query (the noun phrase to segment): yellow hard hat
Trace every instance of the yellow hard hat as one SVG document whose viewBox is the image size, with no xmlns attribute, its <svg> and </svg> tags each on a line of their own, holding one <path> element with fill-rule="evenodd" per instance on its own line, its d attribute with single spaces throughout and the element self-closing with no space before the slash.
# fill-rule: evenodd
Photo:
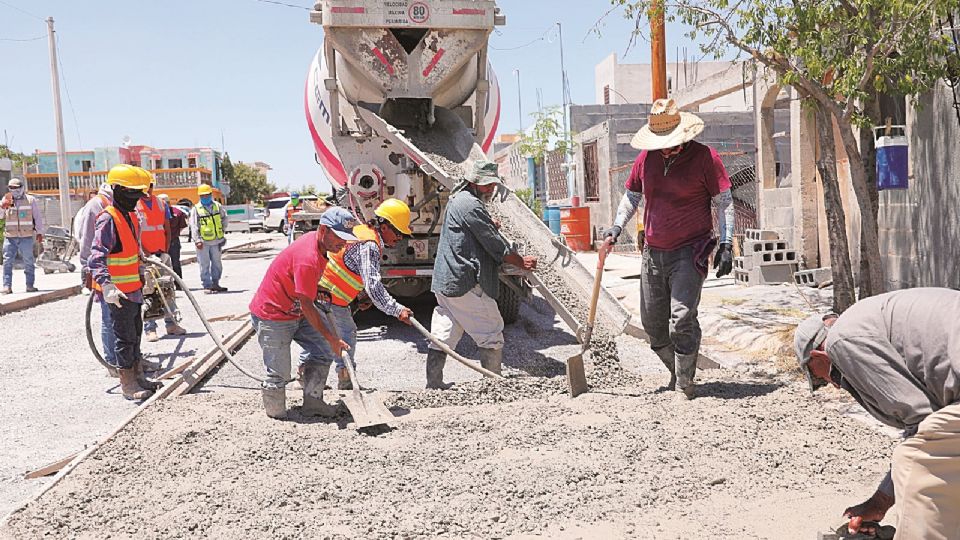
<svg viewBox="0 0 960 540">
<path fill-rule="evenodd" d="M 141 172 L 148 184 L 149 185 L 154 185 L 156 181 L 155 177 L 152 173 L 145 169 L 141 168 L 139 168 Z"/>
<path fill-rule="evenodd" d="M 411 211 L 407 204 L 396 198 L 392 198 L 384 201 L 375 209 L 375 215 L 387 220 L 392 226 L 405 235 L 411 235 L 410 222 Z"/>
<path fill-rule="evenodd" d="M 129 189 L 145 191 L 148 187 L 149 183 L 144 170 L 139 167 L 125 164 L 120 164 L 111 168 L 107 176 L 107 183 L 111 185 L 119 185 Z"/>
<path fill-rule="evenodd" d="M 198 188 L 197 193 L 201 196 L 205 195 L 212 194 L 213 190 L 211 186 L 207 184 L 201 184 Z"/>
</svg>

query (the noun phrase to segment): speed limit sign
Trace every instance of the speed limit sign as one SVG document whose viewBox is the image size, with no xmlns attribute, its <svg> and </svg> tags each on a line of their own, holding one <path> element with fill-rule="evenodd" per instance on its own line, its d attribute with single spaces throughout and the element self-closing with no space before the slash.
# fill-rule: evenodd
<svg viewBox="0 0 960 540">
<path fill-rule="evenodd" d="M 408 11 L 408 17 L 411 22 L 421 24 L 426 22 L 429 20 L 430 14 L 429 6 L 423 2 L 419 1 L 410 4 Z"/>
</svg>

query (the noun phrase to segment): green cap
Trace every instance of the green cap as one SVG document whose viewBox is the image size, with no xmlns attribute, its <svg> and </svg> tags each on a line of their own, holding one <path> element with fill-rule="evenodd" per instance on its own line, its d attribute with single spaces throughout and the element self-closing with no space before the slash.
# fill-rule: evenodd
<svg viewBox="0 0 960 540">
<path fill-rule="evenodd" d="M 473 167 L 466 180 L 476 185 L 486 185 L 494 183 L 503 183 L 498 174 L 498 164 L 484 159 L 481 159 L 474 162 Z"/>
</svg>

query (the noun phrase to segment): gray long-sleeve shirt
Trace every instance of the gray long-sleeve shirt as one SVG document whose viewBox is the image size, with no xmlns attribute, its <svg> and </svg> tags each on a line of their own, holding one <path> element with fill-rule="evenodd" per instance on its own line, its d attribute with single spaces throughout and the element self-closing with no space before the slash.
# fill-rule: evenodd
<svg viewBox="0 0 960 540">
<path fill-rule="evenodd" d="M 202 240 L 199 230 L 199 214 L 196 204 L 191 210 L 188 220 L 192 241 L 197 242 Z M 221 219 L 223 230 L 226 231 L 228 221 L 226 211 L 224 205 L 217 203 Z M 212 241 L 204 241 L 212 245 L 222 244 L 225 243 L 226 238 L 222 238 Z"/>
<path fill-rule="evenodd" d="M 82 266 L 87 266 L 95 234 L 95 227 L 98 215 L 112 202 L 112 186 L 103 183 L 98 190 L 98 196 L 94 197 L 85 203 L 74 219 L 73 226 L 73 235 L 79 244 L 79 258 Z"/>
<path fill-rule="evenodd" d="M 864 299 L 845 311 L 828 332 L 825 349 L 833 365 L 843 375 L 840 383 L 871 415 L 888 425 L 905 430 L 907 434 L 915 433 L 920 422 L 937 410 L 960 401 L 960 291 L 941 288 L 918 288 L 898 291 Z M 892 495 L 892 486 L 888 477 L 880 488 L 885 492 Z"/>
<path fill-rule="evenodd" d="M 449 297 L 461 297 L 479 283 L 485 294 L 497 299 L 499 290 L 499 268 L 505 256 L 512 252 L 510 245 L 499 232 L 483 202 L 469 190 L 463 190 L 453 195 L 448 201 L 434 266 L 432 292 Z"/>
</svg>

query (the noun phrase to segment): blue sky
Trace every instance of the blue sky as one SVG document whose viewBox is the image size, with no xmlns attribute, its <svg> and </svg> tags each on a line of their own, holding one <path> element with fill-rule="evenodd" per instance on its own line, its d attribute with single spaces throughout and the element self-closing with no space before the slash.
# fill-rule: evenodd
<svg viewBox="0 0 960 540">
<path fill-rule="evenodd" d="M 0 0 L 0 54 L 4 76 L 0 91 L 0 143 L 6 137 L 15 151 L 55 150 L 55 136 L 46 38 L 33 41 L 9 41 L 45 36 L 46 23 L 14 8 L 56 20 L 62 67 L 65 134 L 68 149 L 118 146 L 125 135 L 136 143 L 160 147 L 221 146 L 221 132 L 226 149 L 235 161 L 265 161 L 274 167 L 269 179 L 280 186 L 328 185 L 319 166 L 314 161 L 312 145 L 303 114 L 302 95 L 308 63 L 322 42 L 322 28 L 307 22 L 308 11 L 252 0 L 165 0 L 161 2 L 118 0 Z M 492 36 L 490 58 L 498 74 L 504 101 L 500 132 L 516 131 L 518 125 L 516 69 L 520 70 L 523 110 L 526 116 L 537 108 L 537 89 L 541 89 L 545 106 L 561 103 L 560 52 L 555 31 L 547 32 L 558 20 L 563 26 L 565 60 L 574 103 L 594 103 L 593 77 L 595 64 L 614 51 L 625 62 L 649 62 L 649 47 L 642 41 L 624 56 L 633 23 L 615 12 L 607 17 L 600 37 L 587 32 L 609 7 L 607 1 L 561 2 L 554 0 L 502 0 L 498 3 L 509 22 Z M 674 60 L 678 48 L 688 47 L 690 57 L 697 54 L 681 28 L 668 27 L 668 60 Z M 283 0 L 287 3 L 309 7 L 313 0 Z"/>
</svg>

